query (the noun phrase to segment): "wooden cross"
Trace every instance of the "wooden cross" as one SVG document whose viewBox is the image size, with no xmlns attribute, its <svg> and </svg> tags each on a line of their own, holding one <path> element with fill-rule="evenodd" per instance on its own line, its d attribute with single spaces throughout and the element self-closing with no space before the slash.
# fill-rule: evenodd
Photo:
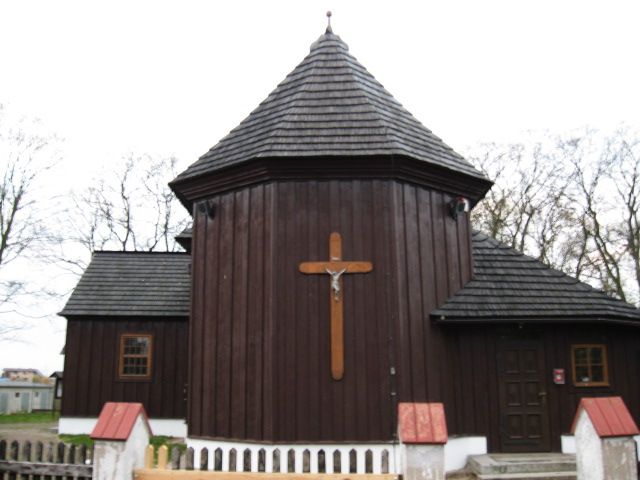
<svg viewBox="0 0 640 480">
<path fill-rule="evenodd" d="M 339 233 L 333 232 L 330 236 L 329 261 L 311 262 L 303 262 L 298 266 L 301 272 L 307 274 L 328 274 L 330 278 L 331 332 L 331 371 L 333 380 L 342 380 L 344 372 L 344 352 L 342 275 L 348 273 L 366 273 L 372 271 L 373 267 L 372 262 L 362 261 L 343 261 L 341 237 Z"/>
</svg>

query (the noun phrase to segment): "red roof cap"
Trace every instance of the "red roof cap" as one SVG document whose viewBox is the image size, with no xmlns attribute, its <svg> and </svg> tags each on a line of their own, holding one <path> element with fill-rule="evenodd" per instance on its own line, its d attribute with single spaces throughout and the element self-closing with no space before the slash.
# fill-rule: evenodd
<svg viewBox="0 0 640 480">
<path fill-rule="evenodd" d="M 142 415 L 145 424 L 150 436 L 152 433 L 144 407 L 141 403 L 107 402 L 103 407 L 97 423 L 91 434 L 91 438 L 95 440 L 114 440 L 123 441 L 127 440 L 139 415 Z"/>
<path fill-rule="evenodd" d="M 448 437 L 444 407 L 442 403 L 400 403 L 398 406 L 398 429 L 401 442 L 412 444 L 443 444 L 447 443 Z"/>
<path fill-rule="evenodd" d="M 602 397 L 598 398 L 583 398 L 580 402 L 574 420 L 571 432 L 574 433 L 580 413 L 584 409 L 592 423 L 599 437 L 606 437 L 629 436 L 636 435 L 640 433 L 636 424 L 621 397 Z"/>
</svg>

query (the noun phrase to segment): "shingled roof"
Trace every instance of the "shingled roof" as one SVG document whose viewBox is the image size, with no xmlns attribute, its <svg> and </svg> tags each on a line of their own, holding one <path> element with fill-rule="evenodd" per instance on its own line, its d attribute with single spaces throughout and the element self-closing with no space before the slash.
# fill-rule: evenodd
<svg viewBox="0 0 640 480">
<path fill-rule="evenodd" d="M 629 304 L 613 298 L 598 290 L 515 250 L 481 233 L 474 232 L 472 239 L 474 262 L 474 278 L 443 305 L 430 314 L 440 323 L 447 323 L 499 321 L 604 321 L 616 323 L 640 323 L 640 310 Z"/>
<path fill-rule="evenodd" d="M 164 317 L 189 316 L 190 288 L 189 255 L 184 253 L 109 252 L 96 252 L 60 315 L 67 317 L 74 316 L 142 316 Z"/>
<path fill-rule="evenodd" d="M 256 158 L 349 156 L 398 155 L 412 158 L 485 180 L 483 175 L 412 116 L 348 51 L 348 46 L 336 35 L 328 31 L 311 46 L 310 53 L 244 121 L 184 172 L 179 175 L 172 183 L 209 173 Z"/>
</svg>

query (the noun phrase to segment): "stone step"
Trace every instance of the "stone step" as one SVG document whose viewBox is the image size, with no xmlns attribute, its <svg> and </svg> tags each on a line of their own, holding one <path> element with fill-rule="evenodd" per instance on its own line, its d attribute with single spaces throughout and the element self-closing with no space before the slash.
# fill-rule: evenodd
<svg viewBox="0 0 640 480">
<path fill-rule="evenodd" d="M 577 480 L 577 475 L 575 471 L 573 472 L 550 472 L 528 473 L 518 473 L 496 474 L 476 474 L 475 477 L 479 480 Z"/>
<path fill-rule="evenodd" d="M 469 459 L 468 465 L 471 470 L 478 475 L 521 474 L 553 473 L 556 474 L 564 472 L 572 473 L 575 477 L 576 468 L 575 455 L 560 454 L 554 453 L 542 453 L 532 454 L 528 453 L 526 454 L 491 454 L 472 456 Z M 529 478 L 527 477 L 513 477 L 516 478 Z M 544 477 L 530 477 L 533 478 L 546 478 Z"/>
</svg>

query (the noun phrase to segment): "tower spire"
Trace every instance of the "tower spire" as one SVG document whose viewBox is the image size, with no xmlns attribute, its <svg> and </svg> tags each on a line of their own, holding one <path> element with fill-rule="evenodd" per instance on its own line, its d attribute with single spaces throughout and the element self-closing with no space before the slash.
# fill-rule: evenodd
<svg viewBox="0 0 640 480">
<path fill-rule="evenodd" d="M 331 19 L 332 13 L 331 11 L 327 11 L 326 15 L 327 17 L 327 27 L 325 33 L 334 33 L 332 32 L 331 23 Z"/>
</svg>

